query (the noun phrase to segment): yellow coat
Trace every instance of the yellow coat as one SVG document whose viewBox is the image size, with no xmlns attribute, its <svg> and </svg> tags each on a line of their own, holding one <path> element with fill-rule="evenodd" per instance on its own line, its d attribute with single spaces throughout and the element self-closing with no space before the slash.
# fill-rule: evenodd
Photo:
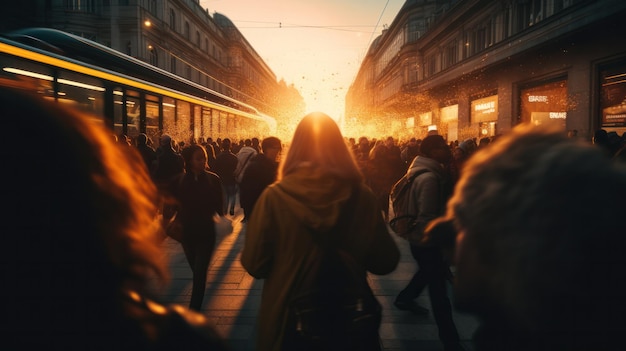
<svg viewBox="0 0 626 351">
<path fill-rule="evenodd" d="M 287 304 L 291 297 L 293 284 L 310 254 L 315 252 L 314 245 L 307 227 L 322 231 L 332 228 L 338 219 L 344 203 L 349 199 L 352 187 L 349 182 L 321 174 L 313 168 L 303 168 L 266 188 L 258 200 L 247 225 L 245 243 L 241 256 L 241 263 L 248 272 L 257 279 L 265 279 L 262 294 L 261 304 L 258 318 L 257 351 L 280 350 L 287 313 Z M 397 245 L 389 233 L 374 194 L 365 185 L 360 185 L 360 193 L 356 201 L 351 232 L 343 233 L 346 248 L 367 271 L 379 275 L 388 274 L 396 268 L 400 255 Z"/>
</svg>

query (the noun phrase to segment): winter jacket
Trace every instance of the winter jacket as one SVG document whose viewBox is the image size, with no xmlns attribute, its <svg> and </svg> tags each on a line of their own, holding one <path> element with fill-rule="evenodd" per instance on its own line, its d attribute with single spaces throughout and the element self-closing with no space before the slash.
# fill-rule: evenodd
<svg viewBox="0 0 626 351">
<path fill-rule="evenodd" d="M 417 219 L 417 226 L 414 232 L 409 235 L 408 239 L 412 244 L 419 245 L 425 228 L 430 221 L 442 215 L 445 211 L 446 202 L 449 192 L 446 182 L 446 177 L 442 165 L 433 159 L 421 156 L 417 156 L 411 164 L 407 172 L 410 175 L 418 172 L 424 169 L 428 169 L 428 172 L 424 172 L 416 177 L 413 181 L 410 194 L 412 198 L 409 202 L 409 206 L 408 213 L 416 215 Z"/>
</svg>

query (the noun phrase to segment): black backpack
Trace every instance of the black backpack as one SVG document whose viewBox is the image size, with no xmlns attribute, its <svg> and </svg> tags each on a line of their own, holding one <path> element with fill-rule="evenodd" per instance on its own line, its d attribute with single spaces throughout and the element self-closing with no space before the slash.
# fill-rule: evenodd
<svg viewBox="0 0 626 351">
<path fill-rule="evenodd" d="M 406 174 L 395 183 L 390 193 L 390 199 L 393 211 L 393 217 L 390 221 L 389 224 L 392 230 L 398 235 L 408 240 L 409 235 L 417 228 L 417 218 L 416 213 L 409 213 L 411 194 L 411 188 L 414 180 L 417 176 L 430 171 L 427 169 L 421 169 L 412 174 Z"/>
<path fill-rule="evenodd" d="M 380 350 L 378 331 L 381 322 L 382 310 L 367 281 L 367 273 L 347 251 L 338 246 L 338 240 L 344 231 L 349 229 L 358 192 L 354 191 L 344 208 L 338 224 L 326 233 L 310 233 L 313 237 L 317 247 L 302 276 L 295 286 L 295 291 L 288 307 L 288 317 L 282 350 Z"/>
</svg>

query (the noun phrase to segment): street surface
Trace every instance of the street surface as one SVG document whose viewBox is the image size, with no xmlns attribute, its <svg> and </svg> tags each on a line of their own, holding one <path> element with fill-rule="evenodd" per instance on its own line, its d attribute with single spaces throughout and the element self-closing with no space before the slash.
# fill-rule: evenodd
<svg viewBox="0 0 626 351">
<path fill-rule="evenodd" d="M 232 231 L 218 231 L 216 250 L 209 268 L 206 288 L 202 311 L 215 326 L 219 333 L 227 340 L 234 351 L 254 351 L 256 317 L 261 298 L 262 280 L 257 280 L 250 276 L 240 264 L 239 258 L 245 239 L 245 224 L 239 223 L 243 215 L 239 209 L 232 218 Z M 416 264 L 409 251 L 408 244 L 402 239 L 396 237 L 401 253 L 400 263 L 395 271 L 385 276 L 370 275 L 370 284 L 383 307 L 383 320 L 379 331 L 385 351 L 417 350 L 426 351 L 439 351 L 444 349 L 437 337 L 437 327 L 431 313 L 427 316 L 417 316 L 405 311 L 397 310 L 393 305 L 394 297 L 408 282 L 416 270 Z M 170 303 L 177 303 L 187 306 L 190 300 L 192 275 L 179 243 L 167 237 L 162 245 L 169 258 L 169 266 L 172 281 L 168 288 L 158 291 L 157 295 L 161 302 Z M 476 318 L 455 312 L 454 318 L 463 344 L 468 351 L 472 351 L 470 339 L 477 326 Z M 426 291 L 418 299 L 419 304 L 430 309 L 430 302 Z"/>
</svg>

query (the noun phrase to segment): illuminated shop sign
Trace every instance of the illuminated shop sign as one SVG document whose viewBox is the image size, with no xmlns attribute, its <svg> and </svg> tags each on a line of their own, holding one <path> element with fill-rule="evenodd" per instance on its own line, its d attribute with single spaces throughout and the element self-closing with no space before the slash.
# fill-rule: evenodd
<svg viewBox="0 0 626 351">
<path fill-rule="evenodd" d="M 528 97 L 528 101 L 531 102 L 539 102 L 548 103 L 548 96 L 544 95 L 529 95 Z"/>
<path fill-rule="evenodd" d="M 489 96 L 489 97 L 473 100 L 471 103 L 471 122 L 476 123 L 496 121 L 498 113 L 497 95 Z"/>
<path fill-rule="evenodd" d="M 567 80 L 559 80 L 536 86 L 522 90 L 520 96 L 521 108 L 520 112 L 522 121 L 526 123 L 531 123 L 537 125 L 548 123 L 556 123 L 565 129 L 566 125 L 567 113 L 568 105 L 567 84 Z"/>
</svg>

